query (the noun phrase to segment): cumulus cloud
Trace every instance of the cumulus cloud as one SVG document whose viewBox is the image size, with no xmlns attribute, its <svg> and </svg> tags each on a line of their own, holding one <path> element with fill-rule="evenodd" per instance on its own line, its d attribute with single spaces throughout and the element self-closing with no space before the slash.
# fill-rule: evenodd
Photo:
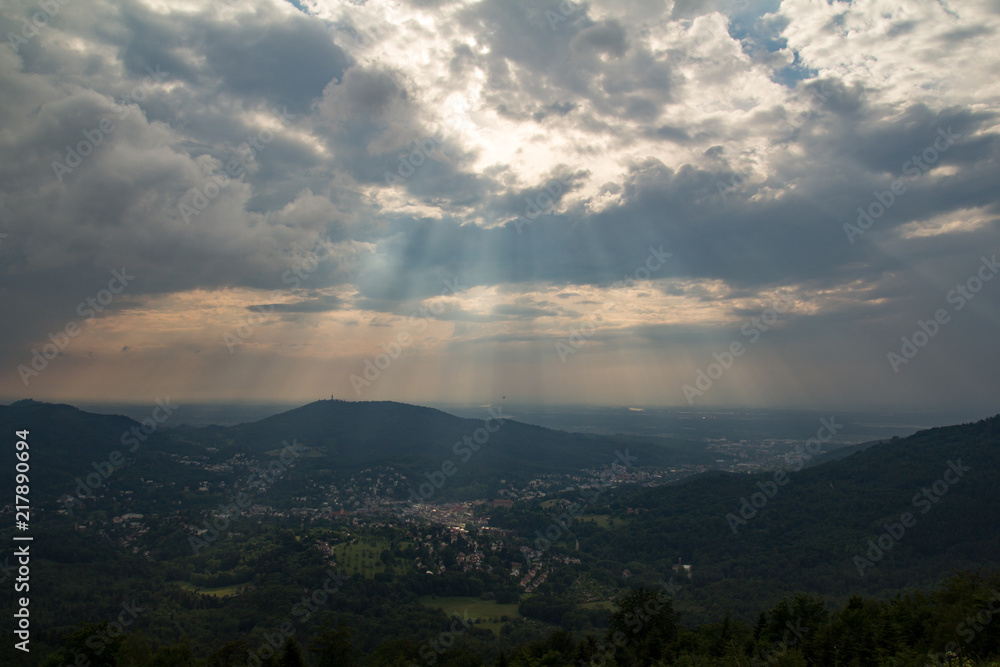
<svg viewBox="0 0 1000 667">
<path fill-rule="evenodd" d="M 994 44 L 1000 18 L 994 2 L 971 0 L 956 8 L 940 3 L 703 0 L 407 2 L 191 3 L 67 3 L 43 25 L 30 28 L 37 4 L 11 2 L 0 12 L 0 89 L 0 250 L 1 294 L 15 316 L 0 335 L 6 395 L 67 396 L 94 367 L 116 379 L 156 367 L 180 389 L 207 386 L 202 370 L 280 361 L 301 378 L 302 398 L 350 390 L 344 379 L 389 330 L 424 325 L 400 378 L 437 366 L 473 377 L 488 359 L 564 374 L 538 400 L 579 400 L 584 370 L 565 370 L 553 347 L 595 312 L 608 313 L 573 359 L 580 369 L 619 376 L 586 400 L 680 403 L 680 382 L 779 290 L 795 294 L 795 305 L 712 402 L 775 404 L 802 398 L 801 386 L 830 373 L 832 384 L 812 394 L 817 405 L 841 395 L 847 404 L 932 402 L 962 373 L 966 401 L 988 386 L 999 362 L 982 357 L 1000 323 L 994 298 L 977 298 L 906 372 L 916 381 L 904 384 L 885 356 L 998 246 L 998 51 Z M 136 276 L 28 386 L 16 371 L 95 294 L 123 267 Z M 478 396 L 471 383 L 416 385 L 388 379 L 372 390 L 409 401 L 445 399 L 454 386 Z M 235 360 L 220 337 L 264 310 Z M 784 380 L 755 395 L 753 380 L 780 366 Z M 673 257 L 651 270 L 650 252 L 661 247 Z M 636 395 L 613 396 L 632 379 Z"/>
</svg>

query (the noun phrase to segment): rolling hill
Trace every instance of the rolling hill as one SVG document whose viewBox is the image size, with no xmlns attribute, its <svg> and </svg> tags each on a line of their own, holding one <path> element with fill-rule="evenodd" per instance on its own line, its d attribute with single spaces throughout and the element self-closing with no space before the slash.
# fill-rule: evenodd
<svg viewBox="0 0 1000 667">
<path fill-rule="evenodd" d="M 542 474 L 563 474 L 614 464 L 617 452 L 627 449 L 639 466 L 666 467 L 684 464 L 709 464 L 719 457 L 709 454 L 700 443 L 666 438 L 630 438 L 567 433 L 505 419 L 488 421 L 460 418 L 435 409 L 390 402 L 319 401 L 248 424 L 204 427 L 172 426 L 172 419 L 157 423 L 152 418 L 141 423 L 124 416 L 91 414 L 71 406 L 25 400 L 0 408 L 0 427 L 7 430 L 26 429 L 32 431 L 32 459 L 35 470 L 45 470 L 34 490 L 49 499 L 67 493 L 90 474 L 108 469 L 103 463 L 117 456 L 128 473 L 119 476 L 124 484 L 145 477 L 171 481 L 180 486 L 196 484 L 200 477 L 178 459 L 185 458 L 204 463 L 220 463 L 239 452 L 267 462 L 287 443 L 296 442 L 310 449 L 309 469 L 338 477 L 376 466 L 390 466 L 413 477 L 439 469 L 449 459 L 456 465 L 453 487 L 495 484 L 498 479 L 529 479 Z M 484 408 L 484 420 L 491 414 Z"/>
<path fill-rule="evenodd" d="M 715 472 L 699 475 L 670 486 L 647 489 L 621 489 L 609 503 L 619 526 L 614 532 L 596 532 L 581 540 L 581 550 L 600 557 L 655 564 L 661 577 L 678 557 L 693 565 L 695 575 L 685 596 L 709 607 L 712 599 L 749 613 L 748 600 L 776 600 L 792 590 L 837 597 L 860 591 L 876 595 L 891 595 L 898 591 L 929 586 L 957 571 L 1000 566 L 1000 415 L 974 423 L 932 429 L 862 449 L 845 458 L 802 469 L 743 475 Z"/>
</svg>

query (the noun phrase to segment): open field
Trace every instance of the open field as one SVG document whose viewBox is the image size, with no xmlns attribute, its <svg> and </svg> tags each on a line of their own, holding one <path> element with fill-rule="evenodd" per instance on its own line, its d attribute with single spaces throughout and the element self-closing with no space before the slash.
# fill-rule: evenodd
<svg viewBox="0 0 1000 667">
<path fill-rule="evenodd" d="M 372 578 L 377 573 L 384 572 L 386 565 L 381 560 L 381 553 L 391 547 L 389 541 L 384 539 L 362 538 L 354 542 L 345 544 L 339 544 L 332 547 L 332 556 L 345 572 L 351 576 L 358 575 L 367 578 Z"/>
<path fill-rule="evenodd" d="M 610 527 L 609 518 L 609 515 L 588 515 L 580 517 L 578 521 L 594 523 L 599 527 L 603 529 L 607 529 Z"/>
<path fill-rule="evenodd" d="M 577 604 L 579 607 L 587 609 L 603 609 L 609 611 L 613 611 L 615 608 L 615 604 L 609 600 L 601 600 Z"/>
<path fill-rule="evenodd" d="M 498 634 L 503 623 L 500 619 L 505 616 L 512 620 L 521 618 L 518 609 L 518 604 L 514 603 L 501 604 L 491 600 L 482 600 L 476 597 L 452 596 L 448 597 L 434 596 L 424 596 L 419 599 L 422 604 L 429 607 L 441 609 L 450 616 L 456 615 L 463 617 L 466 612 L 471 619 L 481 621 L 476 627 L 487 628 Z"/>
<path fill-rule="evenodd" d="M 200 588 L 189 582 L 175 582 L 181 587 L 187 590 L 216 597 L 225 597 L 237 594 L 237 590 L 242 586 L 246 586 L 249 584 L 240 584 L 236 585 L 212 588 L 202 587 Z"/>
</svg>

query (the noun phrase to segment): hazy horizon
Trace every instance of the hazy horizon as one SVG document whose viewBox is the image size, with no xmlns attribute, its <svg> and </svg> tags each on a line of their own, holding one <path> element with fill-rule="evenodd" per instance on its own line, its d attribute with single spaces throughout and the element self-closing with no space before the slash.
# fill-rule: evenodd
<svg viewBox="0 0 1000 667">
<path fill-rule="evenodd" d="M 457 417 L 479 419 L 494 410 L 512 420 L 558 430 L 583 433 L 675 437 L 703 440 L 715 437 L 792 438 L 805 439 L 811 435 L 819 418 L 830 418 L 847 425 L 837 438 L 838 442 L 862 442 L 899 436 L 904 437 L 925 429 L 974 422 L 993 416 L 968 410 L 931 412 L 923 411 L 820 410 L 787 408 L 656 406 L 628 406 L 565 404 L 521 404 L 505 401 L 493 403 L 444 403 L 408 404 L 439 410 Z M 226 426 L 256 422 L 324 399 L 304 403 L 246 402 L 185 402 L 173 397 L 165 397 L 159 401 L 173 407 L 166 427 L 219 425 Z M 148 416 L 158 403 L 78 401 L 58 401 L 95 414 L 121 414 L 140 422 Z M 9 405 L 19 400 L 0 397 L 0 405 Z"/>
</svg>

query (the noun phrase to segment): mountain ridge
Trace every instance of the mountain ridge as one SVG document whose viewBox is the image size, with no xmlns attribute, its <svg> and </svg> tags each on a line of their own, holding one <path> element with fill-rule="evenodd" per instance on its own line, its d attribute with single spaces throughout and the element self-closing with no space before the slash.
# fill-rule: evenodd
<svg viewBox="0 0 1000 667">
<path fill-rule="evenodd" d="M 288 443 L 297 442 L 311 450 L 310 467 L 340 475 L 374 466 L 392 466 L 414 477 L 439 469 L 447 460 L 457 464 L 453 487 L 475 485 L 481 490 L 493 488 L 499 479 L 526 478 L 549 473 L 566 473 L 607 466 L 617 461 L 616 451 L 628 449 L 639 458 L 638 465 L 657 467 L 695 463 L 709 464 L 716 458 L 700 443 L 670 438 L 652 439 L 568 433 L 506 419 L 500 407 L 484 413 L 484 419 L 458 417 L 437 409 L 394 402 L 321 400 L 252 422 L 230 426 L 172 426 L 168 420 L 151 424 L 120 415 L 92 414 L 70 405 L 29 401 L 0 407 L 0 426 L 16 429 L 26 428 L 47 434 L 48 447 L 35 446 L 34 464 L 51 471 L 41 488 L 62 493 L 116 452 L 124 457 L 126 469 L 152 457 L 161 470 L 158 476 L 188 480 L 189 474 L 176 464 L 177 456 L 221 463 L 237 452 L 267 460 Z M 130 433 L 139 433 L 138 440 L 131 439 Z"/>
</svg>

